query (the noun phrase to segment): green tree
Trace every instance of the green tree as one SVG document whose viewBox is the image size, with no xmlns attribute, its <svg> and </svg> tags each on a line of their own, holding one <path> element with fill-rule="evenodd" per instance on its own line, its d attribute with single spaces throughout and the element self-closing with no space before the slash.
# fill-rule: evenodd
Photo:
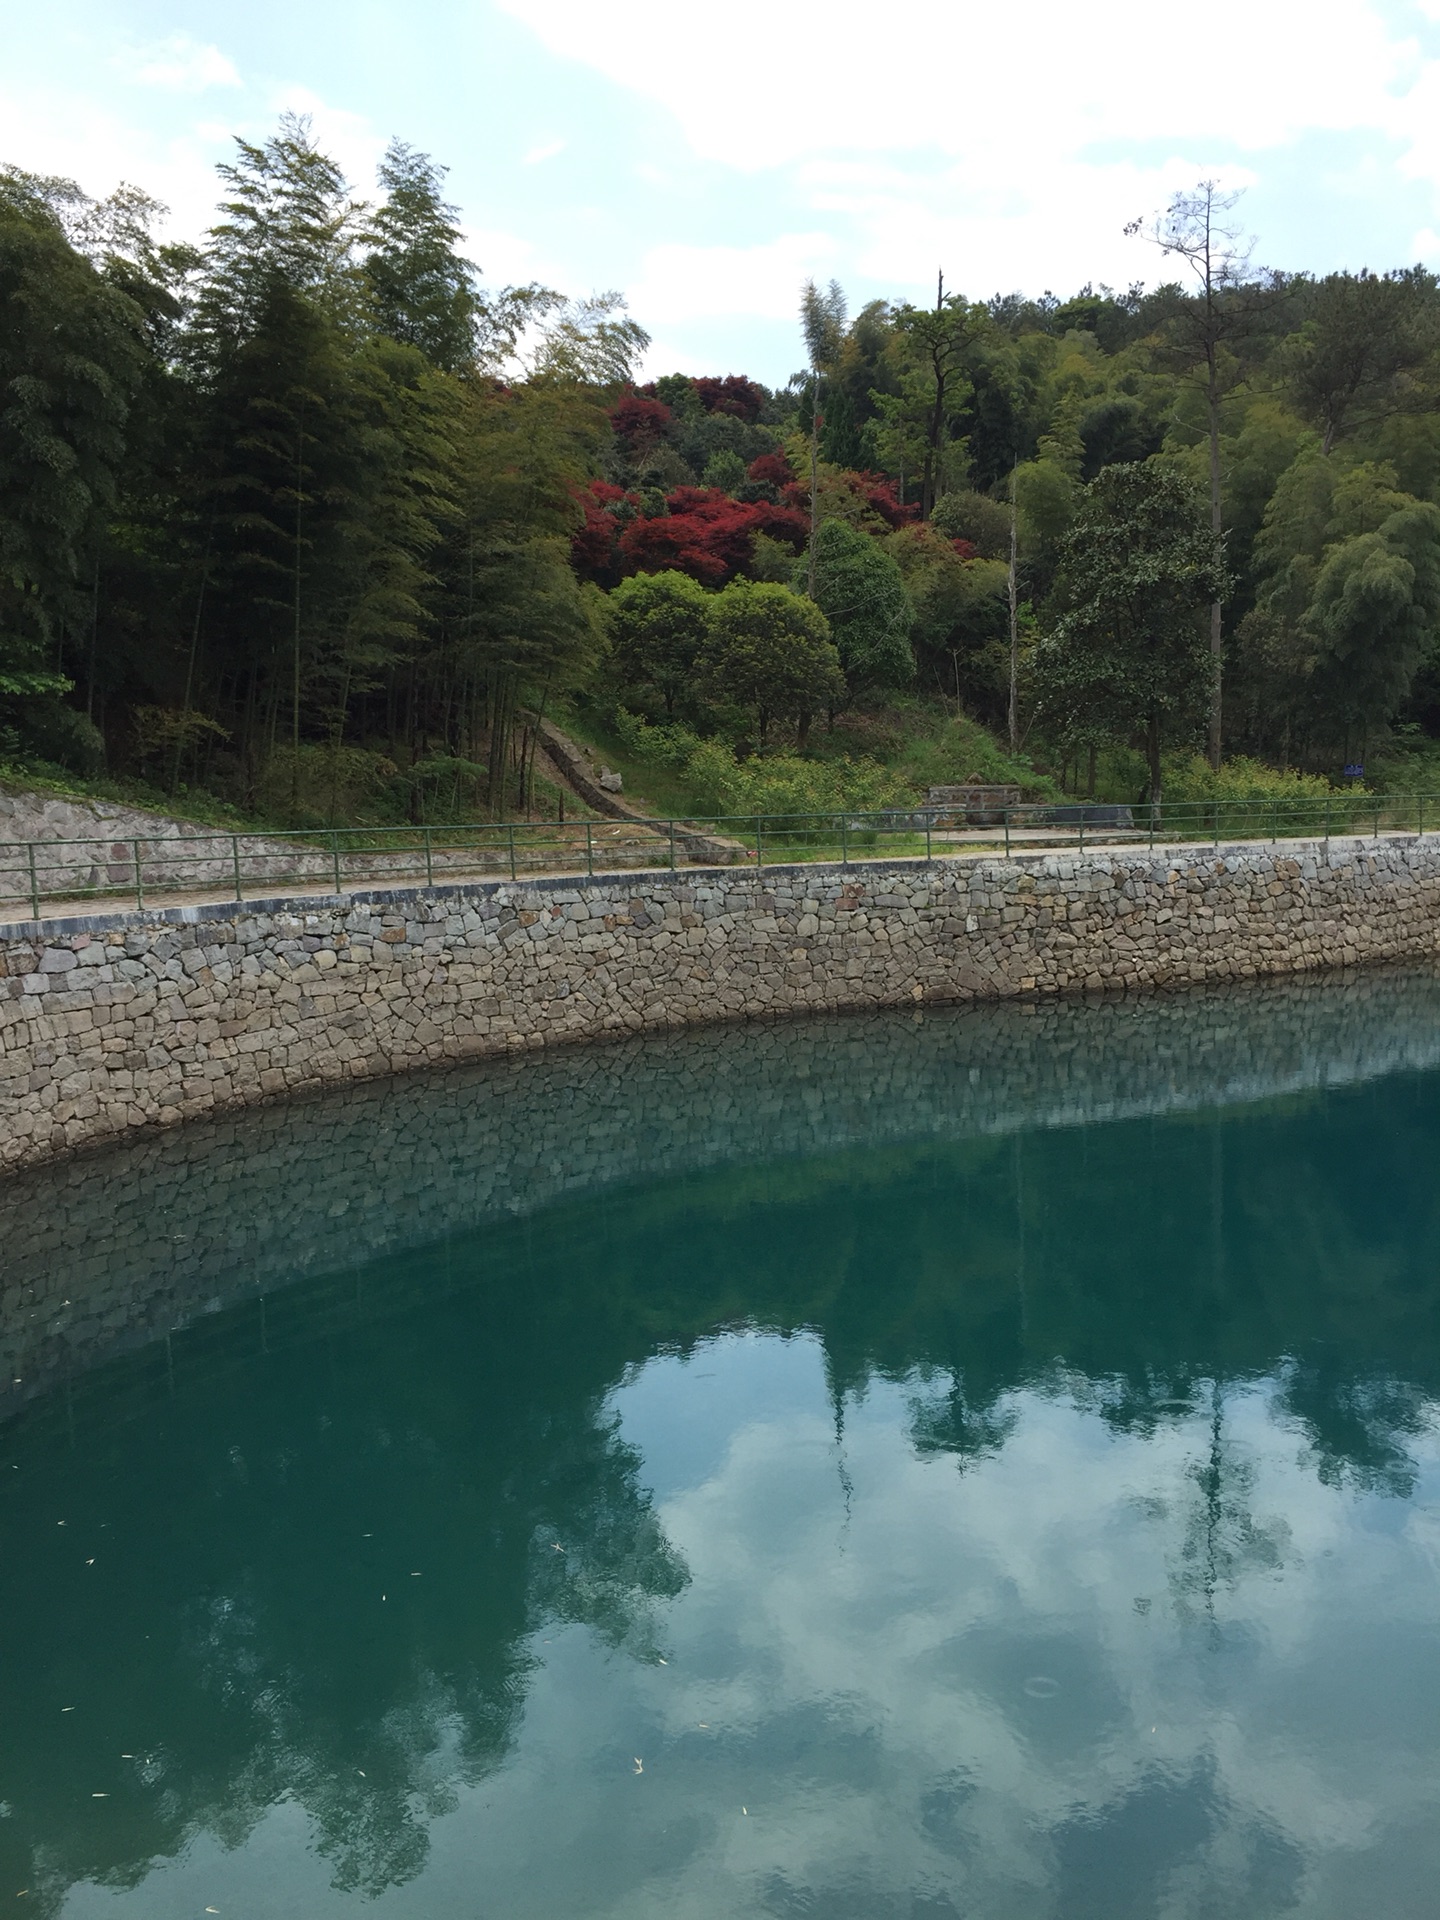
<svg viewBox="0 0 1440 1920">
<path fill-rule="evenodd" d="M 458 210 L 442 198 L 445 169 L 401 141 L 391 143 L 377 173 L 387 196 L 372 221 L 370 237 L 374 244 L 364 263 L 381 331 L 420 350 L 434 365 L 455 373 L 474 364 L 479 303 L 473 264 L 459 253 Z"/>
<path fill-rule="evenodd" d="M 89 629 L 94 560 L 118 489 L 131 404 L 143 378 L 146 356 L 144 313 L 134 301 L 73 247 L 43 189 L 46 184 L 12 171 L 0 176 L 0 713 L 22 734 L 45 714 L 54 730 L 56 697 L 71 685 L 59 667 L 65 631 Z"/>
<path fill-rule="evenodd" d="M 1440 508 L 1398 491 L 1393 470 L 1382 463 L 1344 461 L 1313 447 L 1296 460 L 1279 481 L 1254 548 L 1259 582 L 1254 616 L 1242 627 L 1242 666 L 1271 701 L 1270 729 L 1283 717 L 1284 730 L 1315 756 L 1361 743 L 1400 709 L 1420 668 L 1440 644 Z"/>
<path fill-rule="evenodd" d="M 1308 310 L 1300 328 L 1285 341 L 1278 358 L 1299 411 L 1321 432 L 1321 451 L 1328 456 L 1339 439 L 1401 410 L 1433 404 L 1433 393 L 1414 377 L 1433 355 L 1440 333 L 1440 307 L 1435 276 L 1419 267 L 1383 275 L 1334 273 L 1316 282 L 1298 282 L 1292 291 Z"/>
<path fill-rule="evenodd" d="M 329 318 L 358 332 L 368 319 L 369 295 L 357 257 L 366 209 L 351 194 L 339 165 L 315 145 L 307 117 L 285 114 L 275 135 L 261 145 L 236 138 L 237 158 L 216 168 L 228 196 L 220 204 L 221 219 L 209 231 L 196 314 L 196 344 L 203 357 L 213 358 L 228 342 L 252 332 L 277 283 L 312 301 Z"/>
<path fill-rule="evenodd" d="M 671 569 L 660 573 L 635 575 L 621 582 L 607 597 L 606 611 L 612 658 L 626 684 L 654 688 L 661 696 L 668 717 L 693 685 L 696 661 L 706 641 L 711 609 L 711 597 L 691 576 Z"/>
<path fill-rule="evenodd" d="M 911 641 L 925 680 L 993 723 L 1001 717 L 999 702 L 1005 679 L 1004 642 L 1009 568 L 1000 560 L 964 559 L 934 520 L 923 527 L 904 527 L 890 535 L 885 545 L 899 566 L 915 615 Z"/>
<path fill-rule="evenodd" d="M 899 566 L 889 552 L 873 537 L 838 520 L 826 520 L 819 529 L 816 545 L 814 600 L 825 615 L 851 694 L 868 688 L 904 686 L 913 680 L 915 671 L 909 636 L 916 617 Z M 803 567 L 797 569 L 795 585 L 799 586 Z"/>
<path fill-rule="evenodd" d="M 573 301 L 563 301 L 552 295 L 541 300 L 548 313 L 530 371 L 532 379 L 550 384 L 615 393 L 633 383 L 636 365 L 650 343 L 649 333 L 627 313 L 623 295 L 612 291 Z"/>
<path fill-rule="evenodd" d="M 1195 297 L 1176 308 L 1167 332 L 1168 342 L 1181 361 L 1196 370 L 1203 385 L 1211 525 L 1217 543 L 1224 525 L 1221 452 L 1221 400 L 1234 375 L 1233 344 L 1255 330 L 1269 312 L 1269 288 L 1249 281 L 1250 245 L 1237 222 L 1228 221 L 1240 199 L 1239 191 L 1223 192 L 1214 179 L 1202 180 L 1192 192 L 1178 194 L 1148 228 L 1140 219 L 1126 226 L 1126 234 L 1143 232 L 1164 254 L 1184 261 L 1196 283 Z M 1212 768 L 1219 769 L 1222 752 L 1223 692 L 1223 635 L 1221 598 L 1217 595 L 1210 608 L 1211 685 L 1208 730 L 1208 755 Z"/>
<path fill-rule="evenodd" d="M 838 704 L 845 696 L 845 680 L 824 613 L 809 599 L 781 585 L 737 578 L 712 599 L 709 632 L 698 664 L 700 680 L 717 699 L 745 709 L 754 716 L 757 738 L 763 746 L 773 720 L 784 719 L 794 723 L 798 742 L 803 746 L 813 714 Z"/>
<path fill-rule="evenodd" d="M 813 279 L 807 279 L 801 292 L 801 325 L 809 363 L 810 513 L 807 586 L 812 599 L 815 591 L 816 541 L 819 522 L 818 479 L 822 381 L 835 369 L 843 348 L 846 313 L 846 297 L 838 282 L 832 279 L 827 290 L 822 294 Z"/>
<path fill-rule="evenodd" d="M 943 274 L 938 277 L 935 307 L 926 310 L 907 304 L 895 310 L 894 326 L 903 368 L 894 393 L 872 395 L 882 424 L 876 438 L 892 467 L 920 463 L 920 518 L 928 519 L 947 477 L 946 447 L 952 432 L 952 420 L 972 391 L 965 370 L 966 355 L 984 317 L 961 296 L 945 292 Z"/>
<path fill-rule="evenodd" d="M 1206 715 L 1210 660 L 1203 620 L 1205 606 L 1225 594 L 1228 584 L 1220 542 L 1208 526 L 1205 499 L 1191 483 L 1159 461 L 1107 467 L 1086 490 L 1079 513 L 1062 544 L 1059 620 L 1035 651 L 1040 717 L 1070 745 L 1143 734 L 1152 805 L 1162 798 L 1161 749 L 1191 739 Z"/>
<path fill-rule="evenodd" d="M 491 810 L 500 810 L 513 784 L 528 798 L 535 730 L 526 713 L 544 708 L 551 695 L 583 682 L 599 657 L 604 639 L 603 596 L 581 585 L 569 563 L 569 541 L 579 522 L 578 494 L 596 459 L 606 426 L 604 412 L 557 384 L 501 386 L 481 382 L 467 388 L 459 441 L 462 510 L 445 559 L 445 612 L 438 646 L 428 661 L 429 676 L 443 688 L 446 725 L 473 758 L 486 754 Z"/>
</svg>

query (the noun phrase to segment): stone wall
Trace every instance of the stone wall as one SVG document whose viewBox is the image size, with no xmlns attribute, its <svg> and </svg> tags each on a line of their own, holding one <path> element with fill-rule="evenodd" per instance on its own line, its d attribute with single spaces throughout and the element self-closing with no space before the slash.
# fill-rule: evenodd
<svg viewBox="0 0 1440 1920">
<path fill-rule="evenodd" d="M 1434 954 L 1440 929 L 1440 839 L 1407 837 L 1317 845 L 873 864 L 499 883 L 273 903 L 192 907 L 46 924 L 0 942 L 0 1162 L 15 1167 L 153 1123 L 165 1124 L 305 1089 L 477 1056 L 724 1019 L 1184 984 Z"/>
<path fill-rule="evenodd" d="M 367 1082 L 138 1136 L 0 1181 L 0 1420 L 109 1355 L 185 1329 L 201 1337 L 212 1313 L 334 1275 L 333 1298 L 377 1312 L 398 1285 L 395 1256 L 606 1190 L 680 1179 L 726 1165 L 764 1164 L 1055 1127 L 1092 1125 L 1297 1096 L 1440 1065 L 1440 967 L 1432 963 L 1160 994 L 1019 1001 L 656 1034 Z M 427 1290 L 448 1262 L 421 1267 Z"/>
</svg>

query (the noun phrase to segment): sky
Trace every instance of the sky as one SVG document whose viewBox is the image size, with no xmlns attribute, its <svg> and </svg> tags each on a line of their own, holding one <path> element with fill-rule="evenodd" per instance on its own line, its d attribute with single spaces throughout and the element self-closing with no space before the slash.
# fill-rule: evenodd
<svg viewBox="0 0 1440 1920">
<path fill-rule="evenodd" d="M 782 384 L 803 360 L 795 313 L 802 280 L 838 278 L 854 310 L 872 298 L 930 298 L 937 270 L 969 297 L 1165 280 L 1174 268 L 1123 227 L 1206 177 L 1237 188 L 1256 263 L 1303 271 L 1440 263 L 1440 0 L 1212 0 L 1203 12 L 1143 0 L 1030 0 L 1024 7 L 913 0 L 898 13 L 854 0 L 735 0 L 722 12 L 650 0 L 234 0 L 0 0 L 0 160 L 73 178 L 98 195 L 129 179 L 169 205 L 171 238 L 201 233 L 234 135 L 263 140 L 283 110 L 304 112 L 361 193 L 373 192 L 375 161 L 396 136 L 443 162 L 475 258 L 492 285 L 537 279 L 573 295 L 618 288 L 653 338 L 647 371 L 738 372 Z"/>
</svg>

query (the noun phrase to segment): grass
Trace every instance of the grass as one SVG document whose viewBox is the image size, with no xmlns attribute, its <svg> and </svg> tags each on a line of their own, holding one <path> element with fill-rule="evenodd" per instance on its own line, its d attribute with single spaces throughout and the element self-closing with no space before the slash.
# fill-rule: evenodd
<svg viewBox="0 0 1440 1920">
<path fill-rule="evenodd" d="M 696 797 L 672 769 L 644 762 L 622 745 L 608 717 L 601 710 L 578 704 L 557 716 L 557 724 L 579 744 L 591 748 L 595 757 L 606 767 L 622 774 L 624 785 L 620 798 L 658 818 L 689 818 L 696 812 Z"/>
<path fill-rule="evenodd" d="M 82 776 L 41 760 L 0 760 L 0 791 L 9 794 L 38 793 L 79 802 L 106 802 L 129 806 L 195 825 L 229 831 L 262 832 L 277 830 L 279 822 L 254 813 L 249 813 L 208 792 L 183 788 L 173 795 L 140 779 Z"/>
</svg>

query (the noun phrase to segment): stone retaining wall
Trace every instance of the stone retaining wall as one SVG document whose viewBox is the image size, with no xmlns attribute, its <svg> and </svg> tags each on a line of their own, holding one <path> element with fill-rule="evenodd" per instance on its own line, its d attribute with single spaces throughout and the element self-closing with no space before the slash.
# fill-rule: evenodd
<svg viewBox="0 0 1440 1920">
<path fill-rule="evenodd" d="M 277 903 L 191 907 L 38 925 L 0 942 L 0 1163 L 16 1167 L 147 1124 L 163 1124 L 308 1088 L 469 1057 L 731 1018 L 1230 980 L 1435 953 L 1440 932 L 1440 839 L 1409 837 L 1313 845 L 824 866 L 499 883 Z"/>
<path fill-rule="evenodd" d="M 746 1165 L 1057 1127 L 1101 1124 L 1308 1094 L 1440 1065 L 1440 966 L 1381 968 L 1165 994 L 994 1002 L 920 1012 L 838 1016 L 662 1034 L 372 1081 L 128 1138 L 112 1148 L 25 1170 L 0 1183 L 0 1427 L 10 1413 L 114 1353 L 208 1321 L 215 1312 L 305 1279 L 339 1275 L 336 1294 L 354 1298 L 350 1276 L 365 1272 L 368 1310 L 400 1282 L 376 1274 L 399 1254 L 613 1188 Z M 441 1261 L 418 1269 L 428 1291 Z"/>
</svg>

